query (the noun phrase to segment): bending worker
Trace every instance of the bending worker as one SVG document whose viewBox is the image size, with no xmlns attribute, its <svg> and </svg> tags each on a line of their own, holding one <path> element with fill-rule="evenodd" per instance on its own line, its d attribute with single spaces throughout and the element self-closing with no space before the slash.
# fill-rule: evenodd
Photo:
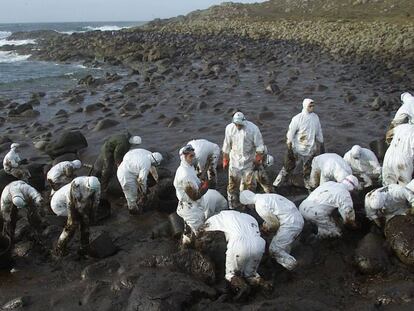
<svg viewBox="0 0 414 311">
<path fill-rule="evenodd" d="M 410 124 L 414 124 L 414 96 L 408 92 L 401 93 L 401 99 L 402 105 L 397 111 L 394 118 L 391 122 L 386 135 L 386 140 L 389 145 L 393 137 L 393 132 L 395 127 L 399 125 L 407 123 Z"/>
<path fill-rule="evenodd" d="M 375 154 L 370 150 L 366 148 L 363 148 L 358 145 L 354 145 L 351 150 L 346 153 L 343 158 L 348 163 L 352 170 L 354 176 L 358 177 L 363 180 L 363 187 L 366 188 L 379 183 L 379 179 L 381 174 L 381 167 L 377 158 Z"/>
<path fill-rule="evenodd" d="M 18 217 L 18 211 L 25 208 L 29 224 L 39 233 L 41 228 L 42 221 L 39 214 L 43 212 L 41 209 L 43 204 L 43 199 L 40 193 L 34 188 L 23 181 L 14 181 L 7 185 L 4 189 L 1 195 L 1 215 L 4 222 L 3 230 L 8 234 L 12 241 L 14 240 L 15 230 Z"/>
<path fill-rule="evenodd" d="M 406 185 L 412 180 L 413 176 L 414 146 L 414 125 L 408 124 L 403 124 L 398 126 L 394 130 L 394 136 L 388 149 L 385 154 L 383 163 L 382 174 L 383 185 L 397 184 Z"/>
<path fill-rule="evenodd" d="M 190 145 L 194 148 L 197 174 L 199 178 L 208 180 L 210 188 L 215 188 L 217 183 L 217 165 L 220 154 L 220 147 L 216 144 L 204 139 L 191 140 L 187 145 Z"/>
<path fill-rule="evenodd" d="M 299 209 L 304 219 L 313 223 L 318 227 L 317 237 L 320 238 L 335 237 L 339 237 L 342 235 L 341 230 L 337 225 L 332 216 L 332 212 L 337 209 L 345 224 L 355 227 L 355 212 L 353 206 L 353 202 L 350 193 L 352 191 L 358 186 L 358 181 L 356 177 L 352 175 L 348 176 L 340 183 L 331 181 L 326 182 L 322 184 L 317 188 L 300 204 Z"/>
<path fill-rule="evenodd" d="M 380 227 L 395 216 L 400 215 L 406 215 L 410 210 L 414 211 L 414 180 L 413 180 L 405 186 L 402 186 L 397 184 L 393 184 L 377 189 L 373 190 L 366 195 L 365 200 L 365 206 L 366 216 Z"/>
<path fill-rule="evenodd" d="M 287 154 L 285 157 L 284 165 L 275 180 L 273 184 L 276 187 L 280 186 L 294 171 L 297 166 L 301 165 L 303 169 L 303 174 L 305 187 L 309 189 L 308 181 L 311 171 L 311 165 L 313 157 L 317 155 L 325 152 L 324 147 L 324 142 L 322 130 L 318 115 L 314 111 L 315 104 L 313 100 L 307 98 L 303 100 L 302 106 L 303 106 L 302 112 L 293 117 L 290 123 L 287 135 Z"/>
<path fill-rule="evenodd" d="M 27 181 L 31 176 L 30 175 L 29 171 L 26 169 L 21 167 L 22 161 L 18 152 L 20 150 L 18 150 L 20 145 L 17 143 L 12 143 L 10 149 L 10 150 L 5 156 L 3 160 L 3 168 L 5 172 L 13 176 L 18 179 Z"/>
<path fill-rule="evenodd" d="M 108 138 L 105 142 L 101 149 L 99 157 L 94 166 L 95 167 L 99 167 L 98 163 L 102 161 L 102 167 L 101 172 L 96 175 L 100 177 L 102 188 L 102 192 L 106 194 L 110 180 L 115 173 L 118 167 L 121 163 L 125 154 L 129 151 L 132 145 L 138 145 L 142 142 L 140 136 L 132 136 L 128 133 L 129 134 L 122 134 L 114 135 Z"/>
<path fill-rule="evenodd" d="M 309 182 L 309 186 L 313 189 L 324 183 L 328 181 L 333 181 L 340 182 L 347 176 L 352 174 L 352 170 L 348 163 L 340 156 L 334 153 L 326 153 L 315 157 L 312 162 L 312 168 Z"/>
<path fill-rule="evenodd" d="M 127 203 L 129 212 L 132 214 L 139 214 L 143 212 L 143 208 L 147 199 L 147 182 L 148 174 L 151 173 L 157 183 L 158 181 L 158 175 L 155 167 L 160 165 L 163 156 L 158 152 L 153 153 L 144 149 L 134 149 L 127 152 L 118 168 L 117 175 L 118 179 L 124 193 Z"/>
<path fill-rule="evenodd" d="M 82 164 L 80 160 L 75 160 L 73 161 L 64 161 L 59 163 L 55 165 L 48 171 L 47 176 L 47 180 L 51 186 L 52 190 L 52 194 L 63 186 L 71 182 L 74 177 L 74 171 L 81 168 Z"/>
<path fill-rule="evenodd" d="M 223 168 L 229 168 L 229 178 L 227 190 L 229 206 L 232 209 L 240 207 L 239 196 L 240 190 L 255 190 L 256 187 L 253 170 L 255 165 L 259 165 L 263 163 L 264 145 L 262 135 L 258 127 L 251 122 L 246 120 L 244 114 L 240 112 L 236 112 L 233 117 L 231 124 L 228 124 L 225 130 L 225 138 L 223 144 Z"/>
<path fill-rule="evenodd" d="M 269 251 L 271 255 L 277 262 L 288 270 L 292 270 L 296 267 L 297 263 L 295 258 L 289 254 L 291 249 L 291 245 L 302 231 L 304 223 L 304 219 L 294 203 L 282 196 L 277 194 L 256 194 L 248 190 L 241 191 L 240 198 L 241 203 L 245 205 L 254 205 L 257 213 L 264 221 L 262 227 L 264 231 L 270 231 L 277 232 L 273 238 L 269 247 Z"/>
<path fill-rule="evenodd" d="M 90 223 L 93 223 L 95 219 L 95 214 L 100 202 L 101 189 L 99 180 L 93 176 L 89 177 L 83 176 L 75 178 L 70 184 L 70 187 L 68 213 L 68 219 L 63 231 L 60 236 L 57 243 L 55 252 L 57 256 L 62 256 L 66 254 L 68 242 L 71 240 L 77 228 L 80 227 L 80 239 L 81 243 L 79 253 L 81 255 L 89 255 L 89 231 Z"/>
</svg>

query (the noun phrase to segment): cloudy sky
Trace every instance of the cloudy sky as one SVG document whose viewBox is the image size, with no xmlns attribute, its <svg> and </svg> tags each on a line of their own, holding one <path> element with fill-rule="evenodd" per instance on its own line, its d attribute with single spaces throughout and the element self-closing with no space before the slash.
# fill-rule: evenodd
<svg viewBox="0 0 414 311">
<path fill-rule="evenodd" d="M 221 3 L 221 0 L 0 0 L 0 23 L 31 22 L 56 22 L 79 21 L 144 21 L 151 20 L 155 18 L 165 18 L 187 13 L 194 10 L 206 8 L 212 5 Z M 241 0 L 239 2 L 247 3 L 258 2 L 264 2 L 260 0 L 253 1 Z"/>
</svg>

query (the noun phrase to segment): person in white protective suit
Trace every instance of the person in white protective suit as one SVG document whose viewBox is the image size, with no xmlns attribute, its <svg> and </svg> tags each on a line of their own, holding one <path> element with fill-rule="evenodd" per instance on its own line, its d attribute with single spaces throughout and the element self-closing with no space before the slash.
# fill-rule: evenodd
<svg viewBox="0 0 414 311">
<path fill-rule="evenodd" d="M 44 201 L 40 193 L 34 188 L 23 181 L 14 181 L 7 185 L 2 192 L 0 201 L 1 207 L 1 217 L 4 223 L 3 231 L 4 231 L 8 234 L 12 241 L 14 240 L 15 229 L 18 218 L 18 210 L 26 210 L 28 220 L 30 225 L 39 233 L 42 223 L 40 215 L 44 212 L 41 209 Z"/>
<path fill-rule="evenodd" d="M 232 209 L 240 207 L 239 196 L 239 192 L 246 189 L 255 190 L 254 167 L 263 164 L 264 146 L 262 135 L 258 127 L 251 122 L 246 120 L 244 114 L 240 112 L 236 112 L 233 116 L 232 123 L 227 125 L 225 132 L 225 137 L 222 148 L 223 154 L 223 169 L 229 168 L 229 178 L 227 191 L 229 206 Z"/>
<path fill-rule="evenodd" d="M 204 179 L 206 175 L 209 182 L 209 188 L 215 188 L 217 181 L 217 165 L 220 154 L 220 147 L 216 144 L 204 139 L 191 140 L 193 141 L 188 142 L 188 145 L 190 145 L 194 148 L 196 163 L 196 170 L 199 178 Z"/>
<path fill-rule="evenodd" d="M 394 133 L 393 132 L 394 128 L 399 125 L 407 123 L 410 124 L 414 124 L 414 96 L 408 92 L 401 93 L 401 99 L 402 105 L 397 111 L 387 131 L 386 138 L 387 143 L 390 144 Z"/>
<path fill-rule="evenodd" d="M 17 143 L 12 143 L 10 149 L 10 150 L 5 156 L 3 160 L 3 168 L 5 172 L 13 176 L 18 179 L 24 180 L 26 181 L 31 177 L 29 171 L 21 166 L 22 161 L 18 152 L 19 151 L 18 149 L 20 145 Z"/>
<path fill-rule="evenodd" d="M 147 182 L 148 174 L 151 173 L 157 183 L 158 181 L 158 175 L 155 167 L 160 165 L 163 156 L 158 152 L 153 153 L 144 149 L 134 149 L 127 152 L 124 157 L 122 162 L 119 166 L 117 172 L 117 176 L 125 196 L 130 214 L 139 214 L 143 212 L 143 206 L 145 205 L 147 198 Z"/>
<path fill-rule="evenodd" d="M 257 271 L 259 265 L 263 254 L 265 250 L 265 240 L 261 237 L 258 223 L 253 217 L 247 214 L 232 210 L 226 210 L 209 218 L 203 227 L 202 231 L 220 231 L 224 233 L 227 243 L 225 270 L 225 279 L 234 285 L 236 278 L 243 278 L 252 285 L 258 285 L 263 281 Z"/>
<path fill-rule="evenodd" d="M 293 117 L 290 123 L 286 137 L 287 149 L 287 153 L 284 161 L 284 165 L 275 180 L 273 184 L 276 188 L 277 187 L 284 183 L 300 164 L 302 167 L 305 186 L 308 188 L 308 181 L 311 169 L 312 158 L 317 155 L 325 152 L 324 147 L 324 140 L 321 126 L 318 115 L 314 111 L 315 102 L 311 99 L 307 98 L 303 100 L 302 106 L 303 106 L 302 112 Z"/>
<path fill-rule="evenodd" d="M 101 186 L 97 177 L 91 176 L 90 177 L 82 176 L 74 179 L 68 186 L 70 187 L 69 191 L 68 214 L 67 222 L 57 242 L 55 252 L 56 255 L 61 256 L 65 255 L 67 250 L 67 245 L 74 235 L 77 228 L 80 227 L 80 241 L 81 243 L 79 253 L 81 255 L 88 255 L 89 251 L 89 237 L 90 223 L 95 222 L 96 211 L 99 205 L 101 193 Z"/>
<path fill-rule="evenodd" d="M 198 177 L 194 167 L 195 154 L 194 149 L 191 145 L 185 145 L 179 152 L 181 162 L 176 172 L 173 184 L 176 190 L 176 195 L 178 199 L 177 214 L 184 220 L 185 226 L 184 232 L 182 238 L 182 244 L 187 245 L 192 242 L 195 236 L 197 235 L 200 228 L 204 223 L 207 218 L 221 210 L 227 208 L 227 203 L 224 197 L 216 190 L 208 189 L 208 181 L 201 181 Z"/>
<path fill-rule="evenodd" d="M 52 190 L 52 194 L 63 186 L 71 182 L 74 177 L 74 171 L 81 168 L 82 164 L 80 160 L 75 160 L 71 161 L 64 161 L 56 164 L 48 171 L 47 176 L 47 180 L 51 186 Z"/>
<path fill-rule="evenodd" d="M 394 184 L 370 191 L 365 197 L 365 209 L 367 218 L 375 222 L 380 227 L 395 216 L 400 215 L 405 215 L 414 210 L 414 180 L 413 180 L 405 186 Z"/>
<path fill-rule="evenodd" d="M 72 184 L 68 183 L 55 192 L 51 199 L 50 204 L 50 206 L 53 212 L 58 216 L 68 216 L 68 210 L 70 202 L 70 193 L 71 185 Z"/>
<path fill-rule="evenodd" d="M 312 162 L 312 168 L 309 181 L 309 185 L 311 189 L 314 189 L 320 185 L 328 181 L 333 181 L 340 182 L 349 175 L 352 175 L 352 170 L 350 166 L 342 157 L 337 154 L 333 153 L 326 153 L 315 157 Z"/>
<path fill-rule="evenodd" d="M 353 203 L 350 192 L 354 190 L 358 185 L 358 181 L 356 177 L 352 175 L 348 175 L 341 183 L 337 182 L 329 181 L 322 184 L 317 188 L 300 204 L 299 209 L 304 219 L 313 223 L 318 227 L 317 238 L 338 237 L 342 235 L 341 230 L 335 222 L 332 216 L 332 212 L 337 209 L 345 224 L 354 227 L 356 226 L 355 219 L 355 212 L 353 207 Z"/>
<path fill-rule="evenodd" d="M 296 259 L 290 255 L 291 245 L 302 231 L 304 223 L 304 219 L 294 203 L 282 196 L 277 194 L 256 194 L 248 190 L 246 190 L 240 193 L 240 200 L 242 204 L 254 206 L 258 214 L 264 221 L 262 226 L 264 231 L 277 231 L 269 247 L 269 251 L 272 256 L 277 262 L 288 270 L 292 270 L 296 267 L 297 263 Z"/>
<path fill-rule="evenodd" d="M 394 136 L 389 147 L 386 152 L 384 158 L 382 170 L 382 177 L 383 185 L 398 184 L 405 185 L 411 181 L 413 177 L 414 145 L 414 125 L 408 124 L 404 124 L 397 126 L 394 130 Z"/>
<path fill-rule="evenodd" d="M 353 174 L 363 180 L 363 187 L 366 188 L 379 183 L 378 182 L 381 174 L 381 167 L 377 158 L 375 154 L 370 150 L 366 148 L 363 148 L 358 145 L 354 145 L 351 150 L 346 153 L 343 158 L 348 163 L 352 170 Z"/>
</svg>

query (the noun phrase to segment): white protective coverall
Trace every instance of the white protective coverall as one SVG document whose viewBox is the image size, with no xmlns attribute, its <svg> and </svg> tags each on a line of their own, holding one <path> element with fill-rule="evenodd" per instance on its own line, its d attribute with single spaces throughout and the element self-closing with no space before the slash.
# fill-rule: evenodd
<svg viewBox="0 0 414 311">
<path fill-rule="evenodd" d="M 309 176 L 311 162 L 314 156 L 320 152 L 319 147 L 323 144 L 324 140 L 321 126 L 318 115 L 313 112 L 308 112 L 308 107 L 314 101 L 310 99 L 304 99 L 302 105 L 302 112 L 293 117 L 290 123 L 286 137 L 288 146 L 291 145 L 293 154 L 289 156 L 289 149 L 288 151 L 288 155 L 284 166 L 276 178 L 273 184 L 275 187 L 279 186 L 288 175 L 291 174 L 298 165 L 302 165 L 305 182 Z M 291 159 L 292 155 L 294 159 Z M 293 164 L 288 162 L 294 162 Z"/>
<path fill-rule="evenodd" d="M 312 162 L 312 168 L 310 178 L 310 184 L 311 188 L 315 188 L 324 183 L 328 181 L 333 181 L 340 182 L 347 176 L 352 174 L 352 170 L 350 166 L 342 157 L 337 154 L 333 153 L 326 153 L 315 157 Z"/>
<path fill-rule="evenodd" d="M 398 184 L 405 185 L 412 180 L 414 155 L 414 125 L 408 124 L 401 124 L 394 129 L 394 135 L 390 145 L 385 154 L 383 163 L 382 174 L 383 185 Z"/>
<path fill-rule="evenodd" d="M 404 123 L 414 124 L 414 96 L 407 92 L 405 92 L 401 94 L 401 96 L 402 106 L 398 109 L 392 121 L 393 128 L 394 127 Z"/>
<path fill-rule="evenodd" d="M 70 193 L 71 185 L 70 183 L 65 185 L 55 192 L 53 196 L 52 197 L 50 204 L 52 211 L 58 216 L 68 216 L 68 211 L 70 200 Z"/>
<path fill-rule="evenodd" d="M 358 145 L 354 145 L 344 156 L 344 160 L 348 163 L 351 168 L 354 175 L 360 177 L 364 182 L 364 187 L 369 187 L 373 185 L 373 179 L 377 182 L 381 174 L 381 167 L 377 158 L 375 154 L 370 150 L 366 148 L 363 148 Z"/>
<path fill-rule="evenodd" d="M 227 202 L 223 196 L 217 191 L 209 188 L 206 193 L 202 194 L 199 191 L 201 183 L 193 166 L 191 165 L 185 160 L 184 155 L 180 155 L 181 161 L 180 165 L 177 169 L 173 183 L 176 190 L 176 195 L 178 200 L 177 213 L 191 229 L 194 234 L 197 234 L 199 229 L 204 223 L 207 218 L 221 210 L 227 208 Z M 183 241 L 187 242 L 185 237 L 183 235 Z"/>
<path fill-rule="evenodd" d="M 73 178 L 73 174 L 74 170 L 81 168 L 82 164 L 78 159 L 73 161 L 64 161 L 59 163 L 55 165 L 48 171 L 47 175 L 47 179 L 53 190 L 53 192 L 57 190 L 63 186 L 71 182 Z"/>
<path fill-rule="evenodd" d="M 405 186 L 395 184 L 391 184 L 378 189 L 373 190 L 365 196 L 365 209 L 367 217 L 375 222 L 379 225 L 381 224 L 380 219 L 384 218 L 388 221 L 395 216 L 400 215 L 406 215 L 409 209 L 414 207 L 414 181 L 412 181 Z"/>
<path fill-rule="evenodd" d="M 194 148 L 195 156 L 197 163 L 196 169 L 198 174 L 207 175 L 209 183 L 209 186 L 214 188 L 217 183 L 217 165 L 220 154 L 220 147 L 216 144 L 209 141 L 205 139 L 196 139 L 198 140 L 193 140 L 187 143 Z"/>
<path fill-rule="evenodd" d="M 246 189 L 255 190 L 255 182 L 253 169 L 256 154 L 264 154 L 264 145 L 262 135 L 258 127 L 250 121 L 244 120 L 242 121 L 243 127 L 239 130 L 234 123 L 228 124 L 225 130 L 225 137 L 222 150 L 224 154 L 229 154 L 229 181 L 227 189 L 229 208 L 236 208 L 239 204 L 239 195 L 240 189 L 244 190 Z"/>
<path fill-rule="evenodd" d="M 337 225 L 331 215 L 334 210 L 337 209 L 345 224 L 355 224 L 355 213 L 353 207 L 353 202 L 350 193 L 355 187 L 357 185 L 357 181 L 356 177 L 351 175 L 347 177 L 341 183 L 330 181 L 323 183 L 317 188 L 300 204 L 299 209 L 304 219 L 313 223 L 318 226 L 318 232 L 317 237 L 321 238 L 330 237 L 338 237 L 342 235 L 341 230 Z"/>
<path fill-rule="evenodd" d="M 231 281 L 232 277 L 239 274 L 251 281 L 261 277 L 257 272 L 258 267 L 265 249 L 265 240 L 261 238 L 258 223 L 253 217 L 245 213 L 242 213 L 232 210 L 227 211 L 223 211 L 218 214 L 211 217 L 206 221 L 206 231 L 219 231 L 224 232 L 227 243 L 225 276 L 226 280 Z"/>
<path fill-rule="evenodd" d="M 18 152 L 18 148 L 20 145 L 16 143 L 13 143 L 10 148 L 10 150 L 5 156 L 3 160 L 3 168 L 5 172 L 11 175 L 12 175 L 18 179 L 26 180 L 31 177 L 29 171 L 21 167 L 20 166 L 21 159 Z"/>
<path fill-rule="evenodd" d="M 264 221 L 263 226 L 270 230 L 277 230 L 276 234 L 273 238 L 269 248 L 270 252 L 277 262 L 290 271 L 295 268 L 297 264 L 296 259 L 290 255 L 291 245 L 302 231 L 304 223 L 304 219 L 294 203 L 282 196 L 277 194 L 255 194 L 248 190 L 246 190 L 240 193 L 240 200 L 242 204 L 249 205 L 254 204 L 256 210 L 258 214 Z"/>
<path fill-rule="evenodd" d="M 41 222 L 39 214 L 39 210 L 43 203 L 42 195 L 34 188 L 23 181 L 15 181 L 8 184 L 4 189 L 1 195 L 0 203 L 1 207 L 1 215 L 6 225 L 6 230 L 12 239 L 14 239 L 14 235 L 18 214 L 18 210 L 26 208 L 28 220 L 31 226 L 37 229 Z"/>
<path fill-rule="evenodd" d="M 124 193 L 127 202 L 128 208 L 131 212 L 135 213 L 141 210 L 144 202 L 147 189 L 147 179 L 149 172 L 153 175 L 155 180 L 158 181 L 157 173 L 155 168 L 162 160 L 162 155 L 157 152 L 153 153 L 144 149 L 134 149 L 127 152 L 124 157 L 122 162 L 119 166 L 117 172 L 117 176 Z M 139 205 L 137 202 L 138 197 L 138 191 L 140 195 Z"/>
</svg>

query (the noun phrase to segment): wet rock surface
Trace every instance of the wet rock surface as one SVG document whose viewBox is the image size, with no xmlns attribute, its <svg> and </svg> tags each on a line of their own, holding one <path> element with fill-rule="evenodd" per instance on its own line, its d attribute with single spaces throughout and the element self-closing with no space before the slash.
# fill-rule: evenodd
<svg viewBox="0 0 414 311">
<path fill-rule="evenodd" d="M 388 242 L 390 243 L 391 247 L 401 261 L 409 266 L 414 267 L 414 216 L 410 215 L 411 216 L 394 216 L 391 220 L 387 222 L 384 232 Z"/>
</svg>

